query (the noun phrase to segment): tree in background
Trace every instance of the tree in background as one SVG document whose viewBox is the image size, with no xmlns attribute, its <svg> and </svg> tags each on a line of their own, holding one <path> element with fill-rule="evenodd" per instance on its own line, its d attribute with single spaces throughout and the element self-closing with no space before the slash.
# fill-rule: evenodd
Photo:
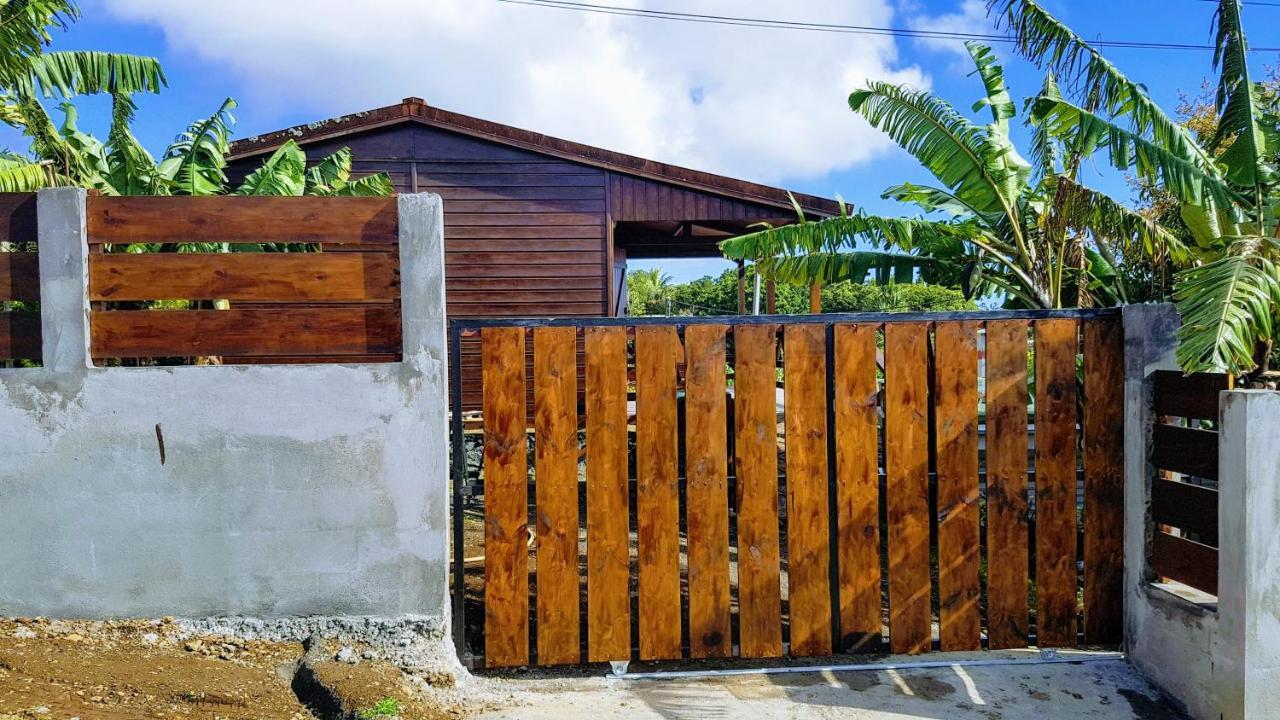
<svg viewBox="0 0 1280 720">
<path fill-rule="evenodd" d="M 1096 49 L 1033 0 L 989 0 L 988 9 L 1013 36 L 1018 53 L 1061 79 L 1070 99 L 1050 85 L 1034 103 L 1032 119 L 1041 134 L 1071 145 L 1086 157 L 1101 153 L 1118 170 L 1134 173 L 1141 183 L 1160 190 L 1172 202 L 1191 237 L 1192 262 L 1177 274 L 1175 296 L 1182 319 L 1178 359 L 1186 371 L 1217 370 L 1240 374 L 1255 369 L 1266 375 L 1280 313 L 1280 220 L 1277 216 L 1280 198 L 1276 161 L 1280 143 L 1280 120 L 1273 94 L 1265 84 L 1253 82 L 1247 63 L 1248 47 L 1241 16 L 1241 0 L 1219 0 L 1214 17 L 1216 84 L 1211 107 L 1195 108 L 1185 123 L 1170 116 L 1151 99 L 1142 85 L 1128 78 Z"/>
<path fill-rule="evenodd" d="M 157 92 L 166 84 L 163 72 L 156 58 L 94 51 L 45 52 L 45 47 L 52 42 L 51 30 L 64 28 L 79 17 L 78 6 L 71 0 L 0 0 L 0 121 L 21 128 L 32 118 L 43 116 L 47 119 L 40 98 L 66 99 L 77 95 L 107 93 L 115 97 Z M 80 166 L 82 160 L 66 146 L 37 148 L 35 159 L 7 151 L 0 152 L 0 191 L 16 192 L 69 183 L 70 171 Z M 33 146 L 39 141 L 33 136 Z"/>
<path fill-rule="evenodd" d="M 801 284 L 863 281 L 870 270 L 892 266 L 898 271 L 919 267 L 923 279 L 962 288 L 970 298 L 1002 294 L 1013 307 L 1046 308 L 1085 306 L 1124 295 L 1108 270 L 1122 252 L 1185 254 L 1176 236 L 1150 219 L 1077 182 L 1082 152 L 1056 135 L 1036 133 L 1031 162 L 1024 159 L 1010 140 L 1009 123 L 1018 114 L 991 49 L 974 41 L 966 44 L 986 93 L 973 107 L 990 111 L 991 123 L 976 125 L 942 97 L 876 81 L 850 94 L 849 106 L 910 153 L 935 176 L 942 187 L 919 186 L 908 183 L 889 188 L 882 196 L 918 205 L 926 217 L 904 218 L 843 212 L 837 217 L 774 228 L 724 241 L 720 246 L 728 258 L 753 260 L 768 274 L 781 281 Z"/>
<path fill-rule="evenodd" d="M 738 313 L 737 269 L 729 269 L 717 277 L 707 276 L 682 284 L 669 284 L 669 277 L 655 270 L 629 272 L 627 281 L 629 294 L 628 316 L 667 315 L 702 316 L 733 315 Z M 836 313 L 861 312 L 933 312 L 976 309 L 976 305 L 958 290 L 921 283 L 892 283 L 884 285 L 843 282 L 822 287 L 822 305 L 825 312 Z M 805 287 L 784 284 L 778 287 L 776 298 L 778 312 L 784 314 L 800 314 L 809 312 L 809 291 Z M 650 277 L 656 275 L 666 280 L 660 294 L 647 295 L 648 301 L 634 302 L 639 298 L 633 293 L 633 278 L 639 275 Z M 747 280 L 750 285 L 754 278 L 754 268 L 748 267 Z"/>
<path fill-rule="evenodd" d="M 627 314 L 641 316 L 671 314 L 671 304 L 674 289 L 671 276 L 658 269 L 628 271 L 626 275 L 627 297 Z"/>
</svg>

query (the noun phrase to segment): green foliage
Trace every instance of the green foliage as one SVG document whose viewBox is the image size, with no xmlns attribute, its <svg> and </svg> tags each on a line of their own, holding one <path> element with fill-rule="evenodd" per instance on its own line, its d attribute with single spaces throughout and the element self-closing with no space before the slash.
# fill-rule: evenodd
<svg viewBox="0 0 1280 720">
<path fill-rule="evenodd" d="M 970 42 L 967 46 L 985 93 L 973 110 L 989 109 L 992 123 L 978 126 L 939 96 L 874 82 L 850 95 L 850 106 L 916 158 L 944 187 L 904 184 L 888 188 L 882 196 L 917 205 L 926 217 L 894 218 L 842 211 L 838 217 L 808 223 L 801 213 L 796 224 L 761 231 L 720 243 L 729 258 L 753 260 L 765 274 L 787 283 L 863 282 L 873 269 L 879 282 L 921 280 L 961 288 L 969 298 L 1003 294 L 1010 306 L 1048 308 L 1091 304 L 1124 296 L 1110 284 L 1115 273 L 1089 274 L 1101 265 L 1089 262 L 1090 253 L 1107 258 L 1121 257 L 1139 247 L 1149 254 L 1177 251 L 1180 239 L 1156 223 L 1076 181 L 1079 154 L 1057 134 L 1038 132 L 1034 146 L 1039 173 L 1018 152 L 1009 139 L 1009 123 L 1017 111 L 990 47 Z M 1059 168 L 1060 156 L 1069 160 Z"/>
<path fill-rule="evenodd" d="M 1032 118 L 1039 135 L 1054 137 L 1086 157 L 1103 150 L 1112 167 L 1135 172 L 1143 186 L 1163 193 L 1177 205 L 1177 215 L 1194 241 L 1182 263 L 1173 294 L 1183 319 L 1178 358 L 1184 370 L 1245 373 L 1260 365 L 1264 370 L 1280 313 L 1279 237 L 1280 180 L 1274 167 L 1280 142 L 1280 120 L 1273 87 L 1251 80 L 1247 59 L 1248 44 L 1241 19 L 1241 0 L 1218 0 L 1214 18 L 1214 68 L 1219 74 L 1212 105 L 1188 115 L 1187 123 L 1177 123 L 1151 101 L 1142 85 L 1128 79 L 1095 49 L 1032 0 L 990 0 L 988 7 L 1017 38 L 1016 47 L 1029 60 L 1058 74 L 1074 92 L 1076 103 L 1063 98 L 1051 84 L 1034 103 Z"/>
<path fill-rule="evenodd" d="M 398 699 L 387 697 L 380 700 L 371 707 L 357 711 L 356 716 L 359 720 L 378 720 L 400 716 L 402 709 Z"/>
<path fill-rule="evenodd" d="M 629 272 L 627 278 L 629 295 L 628 316 L 658 316 L 669 315 L 700 316 L 733 315 L 738 313 L 737 270 L 730 269 L 717 277 L 706 276 L 686 283 L 672 285 L 658 270 Z M 915 311 L 930 312 L 976 309 L 976 305 L 957 290 L 923 283 L 910 283 L 881 285 L 841 282 L 823 287 L 821 292 L 823 311 L 829 313 Z M 784 284 L 776 286 L 776 311 L 781 314 L 806 314 L 809 310 L 809 291 L 805 287 Z M 646 300 L 636 293 L 634 280 L 639 276 L 663 278 L 662 292 L 643 296 Z M 754 285 L 754 272 L 749 267 L 746 278 L 749 308 Z M 643 279 L 639 284 L 646 287 L 651 280 Z"/>
</svg>

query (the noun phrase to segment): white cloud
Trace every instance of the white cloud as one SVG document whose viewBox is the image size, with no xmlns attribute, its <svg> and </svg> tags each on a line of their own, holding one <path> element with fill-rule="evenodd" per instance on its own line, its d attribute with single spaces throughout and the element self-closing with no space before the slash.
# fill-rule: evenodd
<svg viewBox="0 0 1280 720">
<path fill-rule="evenodd" d="M 409 94 L 424 97 L 429 104 L 557 136 L 679 164 L 768 182 L 816 177 L 866 161 L 890 149 L 890 142 L 847 110 L 847 92 L 866 80 L 877 79 L 928 87 L 928 79 L 920 69 L 900 63 L 892 37 L 743 28 L 586 14 L 481 0 L 221 0 L 106 0 L 106 7 L 120 18 L 160 26 L 171 49 L 208 60 L 211 72 L 231 72 L 245 88 L 239 100 L 259 110 L 315 112 L 315 119 L 390 104 Z M 889 0 L 796 0 L 786 3 L 747 0 L 729 5 L 683 3 L 680 9 L 738 15 L 885 26 L 894 22 Z"/>
<path fill-rule="evenodd" d="M 908 23 L 909 27 L 916 30 L 923 30 L 986 35 L 997 34 L 987 15 L 985 0 L 962 0 L 956 12 L 933 15 L 919 15 L 911 18 Z M 922 45 L 933 49 L 953 53 L 968 59 L 968 55 L 962 40 L 935 38 L 922 38 L 917 41 Z"/>
</svg>

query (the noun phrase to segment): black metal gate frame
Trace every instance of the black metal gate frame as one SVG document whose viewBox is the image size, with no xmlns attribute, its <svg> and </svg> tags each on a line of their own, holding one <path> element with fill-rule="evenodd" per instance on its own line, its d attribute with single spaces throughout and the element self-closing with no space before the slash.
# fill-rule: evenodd
<svg viewBox="0 0 1280 720">
<path fill-rule="evenodd" d="M 834 325 L 1008 320 L 1081 319 L 1115 318 L 1120 315 L 1120 308 L 1017 310 L 992 310 L 937 312 L 881 312 L 797 315 L 662 316 L 624 317 L 514 318 L 464 318 L 449 320 L 449 375 L 451 390 L 451 455 L 453 563 L 452 633 L 459 660 L 468 665 L 480 658 L 468 655 L 466 647 L 464 516 L 464 487 L 466 479 L 466 463 L 464 443 L 461 360 L 461 340 L 464 334 L 486 328 L 601 327 L 674 326 L 679 330 L 691 325 L 746 325 L 821 324 L 826 326 L 826 368 L 828 394 L 834 388 Z M 836 578 L 837 566 L 832 562 L 832 593 L 838 592 Z M 833 486 L 835 481 L 834 464 L 829 464 L 829 484 Z M 834 436 L 828 432 L 828 454 L 833 453 Z M 828 403 L 828 427 L 833 423 L 834 408 Z M 835 523 L 835 511 L 829 513 L 830 521 Z M 835 503 L 834 495 L 828 492 L 829 502 Z M 832 627 L 838 638 L 839 627 Z"/>
</svg>

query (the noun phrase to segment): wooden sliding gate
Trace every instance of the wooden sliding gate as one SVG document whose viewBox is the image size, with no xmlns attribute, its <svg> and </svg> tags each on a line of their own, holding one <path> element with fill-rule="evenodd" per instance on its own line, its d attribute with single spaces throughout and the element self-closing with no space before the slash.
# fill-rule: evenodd
<svg viewBox="0 0 1280 720">
<path fill-rule="evenodd" d="M 451 323 L 455 532 L 455 630 L 463 660 L 492 667 L 692 658 L 814 656 L 856 651 L 905 652 L 1117 643 L 1121 636 L 1123 337 L 1118 312 L 1100 311 L 542 320 L 458 320 Z M 481 417 L 464 416 L 461 397 L 479 386 Z M 460 375 L 463 354 L 479 355 L 480 378 Z"/>
</svg>

